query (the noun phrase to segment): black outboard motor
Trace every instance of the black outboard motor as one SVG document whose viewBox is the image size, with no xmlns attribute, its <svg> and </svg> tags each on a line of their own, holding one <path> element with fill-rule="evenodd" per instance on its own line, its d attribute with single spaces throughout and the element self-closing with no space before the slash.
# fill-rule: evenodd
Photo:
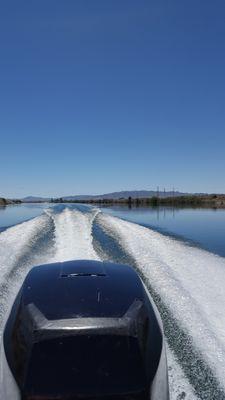
<svg viewBox="0 0 225 400">
<path fill-rule="evenodd" d="M 142 281 L 135 271 L 129 266 L 93 261 L 71 261 L 67 262 L 36 266 L 29 272 L 15 301 L 5 327 L 1 361 L 1 400 L 76 400 L 80 399 L 99 400 L 139 400 L 143 399 L 162 400 L 169 400 L 168 387 L 167 368 L 162 327 L 156 308 Z"/>
</svg>

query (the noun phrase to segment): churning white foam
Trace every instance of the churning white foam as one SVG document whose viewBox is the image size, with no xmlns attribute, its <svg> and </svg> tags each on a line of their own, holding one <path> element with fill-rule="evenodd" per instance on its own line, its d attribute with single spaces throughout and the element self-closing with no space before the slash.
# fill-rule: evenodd
<svg viewBox="0 0 225 400">
<path fill-rule="evenodd" d="M 19 261 L 21 259 L 31 250 L 38 238 L 41 238 L 49 221 L 49 217 L 44 214 L 40 216 L 28 221 L 9 228 L 0 234 L 0 284 L 5 281 L 5 277 L 12 268 L 18 267 Z M 33 260 L 33 262 L 35 258 L 35 254 Z"/>
<path fill-rule="evenodd" d="M 45 244 L 46 236 L 51 228 L 51 219 L 45 214 L 31 220 L 9 228 L 0 234 L 0 315 L 0 337 L 1 335 L 2 327 L 12 304 L 17 293 L 27 273 L 33 265 L 47 262 L 50 256 Z"/>
<path fill-rule="evenodd" d="M 54 257 L 52 261 L 62 261 L 76 259 L 100 259 L 94 250 L 92 242 L 92 224 L 96 214 L 100 211 L 94 210 L 88 213 L 84 213 L 78 210 L 73 210 L 66 207 L 61 213 L 53 215 L 54 222 L 55 226 L 55 253 Z"/>
<path fill-rule="evenodd" d="M 198 398 L 196 394 L 194 392 L 192 387 L 189 383 L 182 370 L 179 364 L 176 360 L 173 354 L 167 345 L 167 356 L 168 372 L 169 382 L 170 400 L 197 400 Z"/>
<path fill-rule="evenodd" d="M 115 237 L 136 262 L 138 267 L 147 278 L 152 286 L 161 297 L 181 326 L 192 338 L 194 343 L 220 382 L 223 387 L 225 387 L 225 315 L 224 311 L 225 303 L 225 259 L 201 249 L 189 246 L 181 242 L 144 227 L 107 215 L 101 214 L 98 218 L 103 229 Z"/>
</svg>

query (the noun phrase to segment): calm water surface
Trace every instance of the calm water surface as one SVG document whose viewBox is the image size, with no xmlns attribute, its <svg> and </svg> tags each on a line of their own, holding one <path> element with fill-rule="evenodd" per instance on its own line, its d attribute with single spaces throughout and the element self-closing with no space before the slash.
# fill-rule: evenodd
<svg viewBox="0 0 225 400">
<path fill-rule="evenodd" d="M 116 206 L 108 208 L 104 208 L 104 211 L 115 216 L 128 220 L 153 229 L 165 234 L 176 237 L 179 239 L 190 242 L 191 244 L 196 245 L 217 254 L 225 257 L 225 210 L 221 209 L 200 209 L 186 208 L 184 209 L 168 207 L 161 207 L 157 208 L 147 207 L 133 207 L 130 209 L 127 207 Z"/>
<path fill-rule="evenodd" d="M 41 203 L 39 204 L 33 204 L 9 205 L 5 207 L 0 206 L 0 231 L 1 231 L 10 226 L 12 226 L 25 221 L 42 214 L 43 210 L 49 207 L 49 204 L 45 203 Z"/>
<path fill-rule="evenodd" d="M 135 207 L 129 208 L 126 206 L 114 206 L 112 207 L 102 207 L 102 211 L 107 213 L 150 228 L 167 235 L 174 236 L 181 240 L 187 241 L 193 245 L 199 246 L 212 252 L 225 257 L 225 210 L 219 209 L 197 209 L 187 208 L 183 209 L 179 208 L 162 207 L 158 208 L 146 207 Z M 16 205 L 4 207 L 0 207 L 0 232 L 8 227 L 25 221 L 42 214 L 44 209 L 48 208 L 51 204 L 30 204 Z M 77 205 L 70 204 L 69 207 L 77 208 Z"/>
</svg>

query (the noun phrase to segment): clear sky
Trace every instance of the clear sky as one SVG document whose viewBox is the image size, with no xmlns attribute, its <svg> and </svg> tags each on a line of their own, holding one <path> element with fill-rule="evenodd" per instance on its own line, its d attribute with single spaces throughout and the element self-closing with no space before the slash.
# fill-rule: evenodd
<svg viewBox="0 0 225 400">
<path fill-rule="evenodd" d="M 154 189 L 158 186 L 170 190 L 173 186 L 180 191 L 225 192 L 225 0 L 170 0 L 29 0 L 0 1 L 0 196 L 21 197 L 28 195 L 50 195 L 95 194 L 128 189 Z"/>
</svg>

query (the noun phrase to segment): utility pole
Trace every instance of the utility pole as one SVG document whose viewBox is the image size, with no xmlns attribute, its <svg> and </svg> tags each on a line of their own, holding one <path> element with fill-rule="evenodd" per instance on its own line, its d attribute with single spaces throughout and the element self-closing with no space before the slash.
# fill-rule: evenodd
<svg viewBox="0 0 225 400">
<path fill-rule="evenodd" d="M 173 196 L 173 202 L 172 200 L 173 208 L 173 218 L 175 216 L 174 211 L 174 196 L 175 190 L 173 186 L 172 194 L 173 192 L 172 198 Z"/>
<path fill-rule="evenodd" d="M 159 200 L 159 186 L 157 186 L 157 197 Z"/>
</svg>

